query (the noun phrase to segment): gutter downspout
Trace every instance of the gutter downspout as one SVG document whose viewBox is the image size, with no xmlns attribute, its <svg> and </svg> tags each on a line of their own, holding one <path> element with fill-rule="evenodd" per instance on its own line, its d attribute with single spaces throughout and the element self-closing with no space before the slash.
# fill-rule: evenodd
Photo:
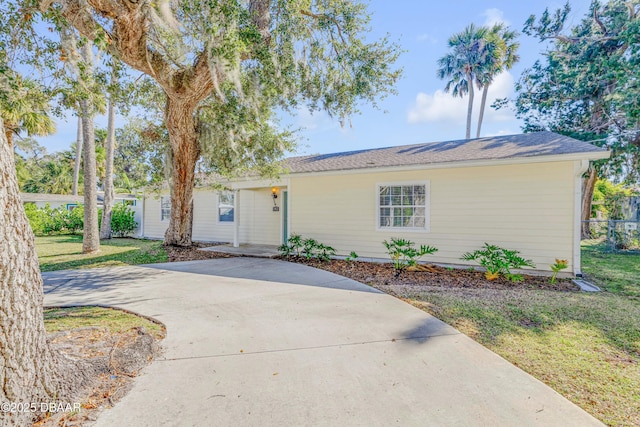
<svg viewBox="0 0 640 427">
<path fill-rule="evenodd" d="M 145 218 L 145 207 L 146 195 L 144 192 L 140 198 L 140 201 L 142 205 L 140 210 L 141 214 L 140 216 L 139 233 L 139 238 L 144 238 L 145 236 L 144 232 Z M 135 197 L 138 197 L 137 193 Z"/>
<path fill-rule="evenodd" d="M 233 247 L 239 247 L 239 224 L 240 220 L 238 199 L 239 197 L 239 191 L 235 189 L 234 194 L 234 214 L 233 237 Z"/>
<path fill-rule="evenodd" d="M 581 250 L 580 246 L 581 238 L 582 202 L 582 177 L 589 167 L 589 160 L 574 161 L 574 221 L 573 240 L 573 258 L 572 262 L 574 275 L 578 276 L 582 276 L 581 267 Z"/>
</svg>

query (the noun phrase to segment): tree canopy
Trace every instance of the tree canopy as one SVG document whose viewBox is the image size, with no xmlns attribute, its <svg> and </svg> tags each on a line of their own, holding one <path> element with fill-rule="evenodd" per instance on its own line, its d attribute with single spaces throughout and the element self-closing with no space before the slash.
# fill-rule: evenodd
<svg viewBox="0 0 640 427">
<path fill-rule="evenodd" d="M 188 0 L 134 3 L 124 0 L 43 0 L 40 4 L 42 10 L 59 12 L 61 27 L 72 25 L 84 36 L 129 66 L 150 76 L 162 89 L 165 95 L 164 118 L 169 136 L 172 171 L 172 210 L 165 244 L 191 245 L 192 195 L 196 164 L 203 155 L 224 171 L 244 164 L 259 163 L 261 158 L 269 161 L 283 154 L 289 146 L 290 134 L 274 125 L 273 112 L 276 107 L 292 110 L 302 104 L 313 110 L 322 109 L 342 120 L 357 112 L 359 101 L 376 105 L 377 100 L 394 91 L 392 86 L 401 73 L 393 65 L 400 52 L 399 48 L 387 38 L 372 42 L 365 40 L 369 19 L 365 5 L 357 1 L 341 0 L 216 0 L 212 1 Z"/>
<path fill-rule="evenodd" d="M 466 134 L 468 140 L 471 136 L 471 125 L 474 99 L 475 95 L 474 85 L 483 90 L 476 137 L 480 135 L 488 89 L 495 77 L 503 71 L 512 67 L 514 63 L 518 61 L 517 50 L 520 44 L 515 40 L 518 34 L 502 24 L 497 24 L 491 27 L 470 24 L 461 32 L 455 34 L 448 39 L 449 52 L 438 60 L 437 76 L 441 79 L 448 79 L 444 90 L 451 93 L 455 96 L 463 97 L 469 95 L 467 111 Z"/>
<path fill-rule="evenodd" d="M 576 137 L 613 150 L 611 159 L 597 164 L 600 172 L 620 180 L 636 182 L 640 176 L 640 86 L 637 79 L 640 74 L 640 3 L 612 0 L 605 3 L 593 1 L 587 15 L 574 27 L 565 30 L 565 22 L 570 11 L 569 4 L 552 14 L 547 10 L 537 19 L 532 15 L 527 22 L 524 31 L 550 43 L 544 59 L 538 61 L 522 75 L 516 86 L 518 94 L 516 101 L 517 117 L 524 119 L 524 131 L 550 130 Z"/>
</svg>

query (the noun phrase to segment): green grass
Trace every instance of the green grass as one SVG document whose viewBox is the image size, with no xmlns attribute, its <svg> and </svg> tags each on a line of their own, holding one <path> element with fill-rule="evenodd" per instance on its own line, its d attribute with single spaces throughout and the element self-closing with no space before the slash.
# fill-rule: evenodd
<svg viewBox="0 0 640 427">
<path fill-rule="evenodd" d="M 604 244 L 598 240 L 589 240 L 582 243 L 582 268 L 586 278 L 607 291 L 621 295 L 629 296 L 640 298 L 640 254 L 624 254 L 608 253 Z"/>
<path fill-rule="evenodd" d="M 160 241 L 142 240 L 126 238 L 116 238 L 101 242 L 100 251 L 94 254 L 82 254 L 82 235 L 64 235 L 62 236 L 52 236 L 36 237 L 36 250 L 42 271 L 51 271 L 68 269 L 91 268 L 113 266 L 146 264 L 163 262 L 167 262 L 167 254 Z"/>
<path fill-rule="evenodd" d="M 45 327 L 48 332 L 54 332 L 89 327 L 97 327 L 101 329 L 105 329 L 112 333 L 119 333 L 127 331 L 135 327 L 144 327 L 148 333 L 152 334 L 157 338 L 162 338 L 164 335 L 164 328 L 162 325 L 131 313 L 122 310 L 92 306 L 84 307 L 52 308 L 45 308 L 44 313 L 44 319 Z"/>
<path fill-rule="evenodd" d="M 607 291 L 597 294 L 523 290 L 442 289 L 428 288 L 417 293 L 402 295 L 413 304 L 443 320 L 547 384 L 597 418 L 610 425 L 640 425 L 640 316 L 640 259 L 638 255 L 607 254 L 596 244 L 588 242 L 583 247 L 583 264 L 589 278 Z"/>
</svg>

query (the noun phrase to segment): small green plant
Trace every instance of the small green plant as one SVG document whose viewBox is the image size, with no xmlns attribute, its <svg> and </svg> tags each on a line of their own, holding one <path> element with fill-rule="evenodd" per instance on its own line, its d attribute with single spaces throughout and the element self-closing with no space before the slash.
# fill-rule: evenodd
<svg viewBox="0 0 640 427">
<path fill-rule="evenodd" d="M 463 254 L 461 259 L 471 261 L 476 261 L 486 269 L 485 276 L 488 280 L 496 280 L 500 275 L 504 275 L 507 279 L 513 282 L 523 281 L 522 275 L 512 273 L 511 269 L 521 268 L 526 266 L 534 268 L 535 264 L 530 260 L 525 259 L 517 254 L 520 252 L 516 250 L 508 250 L 485 242 L 484 247 L 485 248 Z"/>
<path fill-rule="evenodd" d="M 408 267 L 417 265 L 417 260 L 422 256 L 434 253 L 439 249 L 426 245 L 422 245 L 418 248 L 415 247 L 415 243 L 407 239 L 395 238 L 391 238 L 389 243 L 386 239 L 382 242 L 386 249 L 393 263 L 394 268 L 398 273 Z"/>
<path fill-rule="evenodd" d="M 303 246 L 303 240 L 300 234 L 293 234 L 288 238 L 286 243 L 278 247 L 278 249 L 283 257 L 300 256 Z"/>
<path fill-rule="evenodd" d="M 564 269 L 568 268 L 568 260 L 560 259 L 555 259 L 555 263 L 550 266 L 553 272 L 551 279 L 551 283 L 554 284 L 556 283 L 557 276 L 560 271 Z"/>
<path fill-rule="evenodd" d="M 349 255 L 344 259 L 348 262 L 351 262 L 356 260 L 359 256 L 358 255 L 355 251 L 351 251 Z"/>
<path fill-rule="evenodd" d="M 315 249 L 314 256 L 320 260 L 324 262 L 326 262 L 330 261 L 331 257 L 335 255 L 335 250 L 333 247 L 319 243 L 316 247 Z"/>
<path fill-rule="evenodd" d="M 320 243 L 316 240 L 312 238 L 307 238 L 309 239 L 304 239 L 303 242 L 302 254 L 306 259 L 310 259 L 314 257 L 315 255 L 316 250 L 317 250 Z"/>
</svg>

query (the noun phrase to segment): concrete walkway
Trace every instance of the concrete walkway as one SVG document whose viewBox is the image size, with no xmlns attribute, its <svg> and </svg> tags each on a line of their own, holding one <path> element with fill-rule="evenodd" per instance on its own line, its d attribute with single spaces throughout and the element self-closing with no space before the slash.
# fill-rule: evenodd
<svg viewBox="0 0 640 427">
<path fill-rule="evenodd" d="M 216 252 L 234 255 L 268 258 L 273 258 L 279 256 L 280 252 L 275 245 L 242 244 L 236 247 L 230 244 L 223 244 L 199 249 L 205 251 Z"/>
<path fill-rule="evenodd" d="M 157 318 L 167 326 L 164 354 L 144 370 L 129 394 L 113 408 L 102 412 L 97 426 L 427 426 L 506 426 L 588 426 L 601 424 L 548 387 L 444 323 L 399 300 L 341 276 L 295 264 L 261 258 L 234 258 L 120 268 L 44 273 L 46 305 L 101 304 L 116 306 Z"/>
</svg>

